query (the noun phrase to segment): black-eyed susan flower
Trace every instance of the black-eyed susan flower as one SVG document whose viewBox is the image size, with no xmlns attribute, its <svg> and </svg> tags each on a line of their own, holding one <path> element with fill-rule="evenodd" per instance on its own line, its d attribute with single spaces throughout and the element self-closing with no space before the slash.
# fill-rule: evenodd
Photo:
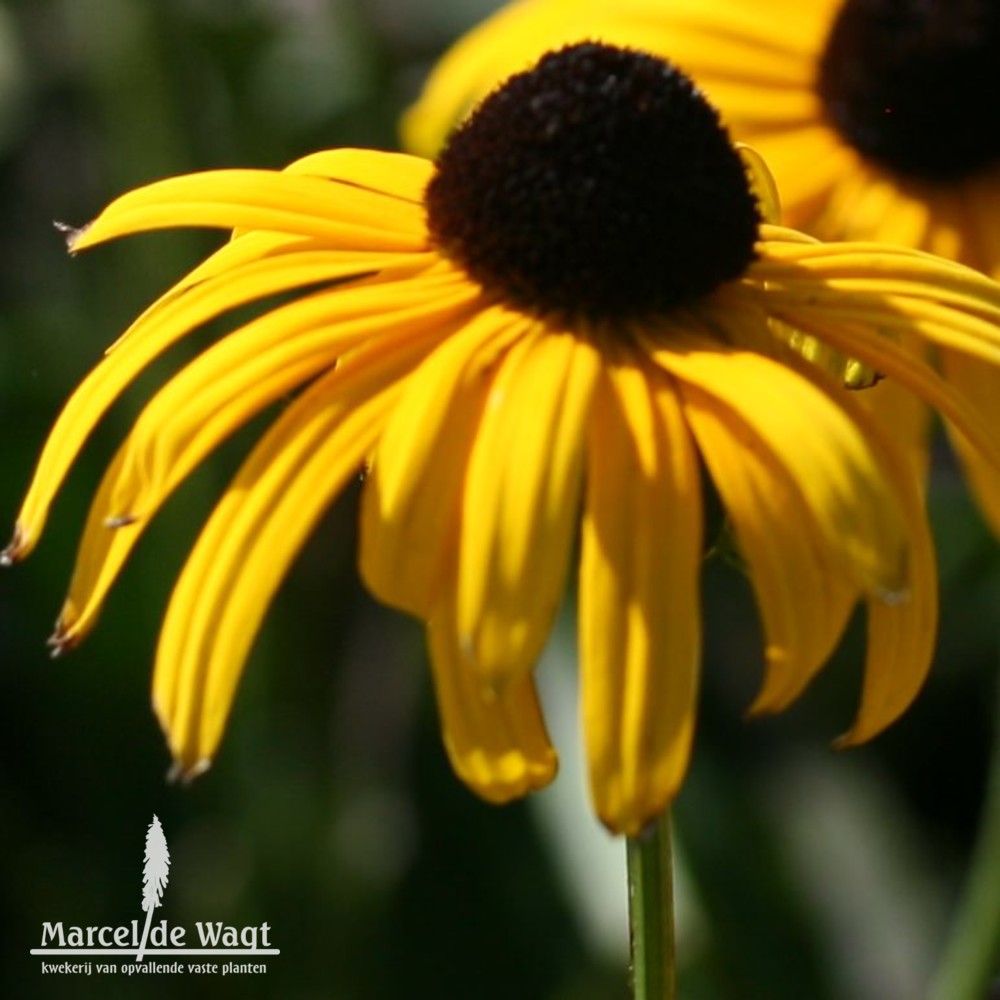
<svg viewBox="0 0 1000 1000">
<path fill-rule="evenodd" d="M 229 486 L 192 551 L 169 603 L 154 669 L 154 704 L 180 771 L 195 773 L 215 754 L 250 645 L 277 586 L 323 511 L 363 466 L 360 572 L 376 597 L 425 620 L 447 752 L 458 774 L 485 798 L 502 802 L 548 783 L 556 768 L 531 676 L 564 591 L 579 532 L 579 609 L 583 715 L 595 808 L 610 829 L 633 834 L 663 809 L 682 781 L 692 740 L 699 669 L 703 475 L 715 482 L 745 558 L 766 632 L 766 668 L 755 710 L 776 711 L 792 702 L 827 659 L 857 601 L 867 605 L 868 653 L 860 710 L 845 742 L 868 739 L 905 710 L 926 677 L 936 629 L 936 575 L 921 499 L 900 450 L 843 384 L 868 385 L 875 371 L 923 398 L 951 419 L 985 460 L 1000 464 L 993 426 L 909 346 L 924 340 L 991 374 L 1000 360 L 1000 288 L 974 271 L 907 249 L 817 241 L 762 219 L 774 200 L 763 174 L 752 183 L 712 109 L 681 73 L 652 55 L 584 43 L 551 54 L 495 92 L 454 136 L 436 163 L 402 154 L 343 149 L 309 156 L 283 171 L 223 170 L 168 179 L 126 194 L 69 239 L 74 252 L 129 233 L 186 225 L 232 229 L 232 239 L 146 310 L 72 396 L 46 444 L 5 559 L 18 560 L 36 544 L 52 497 L 93 425 L 151 358 L 213 317 L 277 292 L 298 293 L 208 347 L 152 398 L 111 464 L 93 502 L 70 590 L 52 641 L 58 651 L 82 640 L 141 530 L 180 481 L 232 431 L 297 388 Z"/>
<path fill-rule="evenodd" d="M 692 77 L 716 107 L 735 140 L 750 143 L 769 165 L 780 191 L 784 222 L 827 240 L 871 240 L 903 244 L 958 260 L 1000 279 L 1000 5 L 993 0 L 764 0 L 750 5 L 739 0 L 521 0 L 506 7 L 457 43 L 433 72 L 421 98 L 404 119 L 403 135 L 410 149 L 431 156 L 448 132 L 500 79 L 534 61 L 542 51 L 584 38 L 635 46 L 665 56 Z M 895 439 L 907 440 L 911 463 L 922 472 L 927 458 L 927 411 L 891 387 L 866 401 Z M 945 348 L 935 352 L 935 365 L 964 396 L 976 399 L 993 424 L 1000 424 L 1000 394 L 962 354 Z M 951 435 L 985 517 L 1000 535 L 1000 480 L 958 434 Z"/>
</svg>

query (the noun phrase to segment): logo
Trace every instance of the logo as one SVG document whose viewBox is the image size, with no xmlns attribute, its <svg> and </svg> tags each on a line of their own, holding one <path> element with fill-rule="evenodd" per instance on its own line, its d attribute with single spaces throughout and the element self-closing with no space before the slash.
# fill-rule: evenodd
<svg viewBox="0 0 1000 1000">
<path fill-rule="evenodd" d="M 267 973 L 266 962 L 259 959 L 280 955 L 280 950 L 271 945 L 269 923 L 236 927 L 217 921 L 196 921 L 194 936 L 182 925 L 171 925 L 165 917 L 153 922 L 154 911 L 161 906 L 170 871 L 170 856 L 166 838 L 158 817 L 154 815 L 146 833 L 143 862 L 141 907 L 146 917 L 140 934 L 138 918 L 118 926 L 65 926 L 62 921 L 43 921 L 40 947 L 31 949 L 31 955 L 43 957 L 42 974 L 127 975 L 150 973 L 179 975 L 195 974 L 245 975 Z M 194 961 L 159 962 L 158 958 L 183 956 Z M 46 961 L 57 956 L 61 961 Z"/>
<path fill-rule="evenodd" d="M 154 813 L 152 822 L 147 830 L 144 859 L 142 908 L 147 913 L 136 962 L 141 962 L 148 939 L 153 910 L 161 905 L 161 896 L 168 880 L 170 859 L 166 840 L 157 816 Z"/>
</svg>

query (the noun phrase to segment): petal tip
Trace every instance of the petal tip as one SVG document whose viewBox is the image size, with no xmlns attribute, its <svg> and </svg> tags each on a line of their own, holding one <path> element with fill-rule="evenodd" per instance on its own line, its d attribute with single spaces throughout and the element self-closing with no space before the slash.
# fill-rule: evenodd
<svg viewBox="0 0 1000 1000">
<path fill-rule="evenodd" d="M 212 761 L 208 758 L 201 758 L 190 764 L 180 759 L 174 759 L 167 773 L 167 783 L 172 784 L 188 785 L 207 771 L 211 766 Z"/>
<path fill-rule="evenodd" d="M 778 714 L 781 710 L 781 707 L 773 702 L 771 698 L 758 695 L 745 711 L 744 715 L 745 721 L 755 721 Z"/>
<path fill-rule="evenodd" d="M 623 836 L 640 841 L 645 840 L 651 836 L 659 814 L 648 815 L 645 811 L 638 813 L 630 811 L 624 812 L 620 810 L 610 811 L 604 811 L 598 810 L 598 818 L 609 834 L 615 837 Z"/>
<path fill-rule="evenodd" d="M 504 805 L 520 799 L 549 785 L 554 779 L 558 770 L 558 754 L 551 746 L 542 753 L 529 756 L 517 751 L 509 751 L 498 756 L 480 751 L 465 759 L 458 757 L 448 745 L 449 753 L 456 773 L 481 798 L 494 805 Z"/>
<path fill-rule="evenodd" d="M 79 628 L 79 615 L 77 607 L 72 600 L 67 599 L 64 604 L 57 619 L 53 633 L 47 641 L 51 658 L 57 659 L 76 648 L 86 633 Z"/>
<path fill-rule="evenodd" d="M 5 567 L 13 566 L 27 555 L 29 550 L 29 540 L 28 535 L 22 524 L 18 522 L 15 527 L 11 541 L 0 553 L 0 566 Z"/>
<path fill-rule="evenodd" d="M 855 727 L 833 739 L 831 746 L 835 750 L 840 751 L 852 749 L 862 744 L 877 734 L 873 732 L 860 731 Z"/>
<path fill-rule="evenodd" d="M 68 251 L 72 254 L 76 253 L 79 248 L 78 245 L 90 227 L 89 223 L 82 227 L 75 227 L 56 220 L 53 224 L 57 231 L 63 234 L 66 241 Z"/>
<path fill-rule="evenodd" d="M 79 642 L 81 636 L 66 629 L 58 623 L 53 634 L 47 641 L 50 657 L 54 660 L 62 658 L 65 654 L 75 649 Z"/>
</svg>

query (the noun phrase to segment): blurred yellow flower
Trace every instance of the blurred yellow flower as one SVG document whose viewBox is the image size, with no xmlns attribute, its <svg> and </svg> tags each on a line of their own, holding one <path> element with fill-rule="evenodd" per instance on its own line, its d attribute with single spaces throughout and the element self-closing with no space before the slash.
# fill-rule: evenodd
<svg viewBox="0 0 1000 1000">
<path fill-rule="evenodd" d="M 582 38 L 636 46 L 671 60 L 703 89 L 736 140 L 753 145 L 768 165 L 780 190 L 784 222 L 826 240 L 869 240 L 906 245 L 955 259 L 1000 279 L 1000 21 L 1000 4 L 992 0 L 758 0 L 522 0 L 507 6 L 459 41 L 434 69 L 420 98 L 404 118 L 402 132 L 408 149 L 433 156 L 450 128 L 502 79 L 534 61 L 542 52 Z M 921 476 L 927 460 L 927 411 L 891 386 L 869 405 L 894 439 L 906 442 L 910 461 Z M 953 385 L 979 405 L 995 426 L 1000 426 L 1000 397 L 993 378 L 946 348 L 935 353 L 935 363 Z M 949 424 L 952 439 L 983 513 L 1000 535 L 1000 478 Z"/>
<path fill-rule="evenodd" d="M 936 631 L 936 572 L 919 492 L 899 447 L 869 416 L 850 386 L 870 383 L 876 370 L 941 410 L 985 460 L 1000 466 L 994 426 L 909 346 L 925 342 L 993 378 L 1000 359 L 1000 287 L 972 270 L 909 249 L 818 241 L 760 218 L 775 209 L 766 175 L 750 179 L 714 112 L 684 76 L 657 57 L 586 43 L 551 54 L 496 92 L 454 136 L 436 164 L 413 156 L 348 148 L 309 155 L 283 171 L 222 170 L 167 179 L 124 195 L 69 240 L 74 252 L 126 234 L 177 226 L 222 227 L 233 237 L 143 313 L 71 397 L 47 441 L 4 561 L 25 557 L 38 541 L 50 502 L 92 428 L 129 382 L 170 344 L 219 315 L 281 292 L 287 298 L 205 349 L 150 400 L 111 464 L 93 502 L 53 646 L 70 648 L 87 633 L 134 543 L 169 494 L 229 434 L 297 388 L 225 492 L 188 559 L 166 613 L 154 675 L 154 703 L 180 772 L 197 773 L 215 753 L 253 637 L 279 583 L 323 511 L 364 466 L 360 566 L 375 596 L 426 621 L 445 744 L 456 772 L 484 798 L 502 802 L 548 783 L 557 768 L 536 699 L 532 673 L 563 595 L 580 523 L 579 608 L 583 713 L 595 809 L 611 830 L 633 834 L 662 810 L 682 782 L 691 746 L 700 660 L 703 464 L 727 510 L 751 579 L 766 633 L 766 668 L 755 711 L 778 711 L 794 700 L 830 656 L 857 601 L 868 605 L 868 652 L 860 710 L 845 742 L 868 739 L 905 710 L 927 675 Z"/>
</svg>

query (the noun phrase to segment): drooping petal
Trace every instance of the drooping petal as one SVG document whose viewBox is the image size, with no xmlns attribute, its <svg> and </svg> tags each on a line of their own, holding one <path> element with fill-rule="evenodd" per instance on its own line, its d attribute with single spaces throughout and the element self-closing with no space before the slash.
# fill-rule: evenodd
<svg viewBox="0 0 1000 1000">
<path fill-rule="evenodd" d="M 475 672 L 469 668 L 458 646 L 453 589 L 441 595 L 429 617 L 428 635 L 434 684 L 446 751 L 456 774 L 475 792 L 490 802 L 505 803 L 545 786 L 555 777 L 558 761 L 545 729 L 533 681 L 530 676 L 514 679 L 501 690 L 487 688 Z"/>
<path fill-rule="evenodd" d="M 131 326 L 129 332 L 76 389 L 60 413 L 44 447 L 17 520 L 16 538 L 4 554 L 9 562 L 28 555 L 41 535 L 49 507 L 75 458 L 95 426 L 118 397 L 148 364 L 189 332 L 225 312 L 265 296 L 319 282 L 330 282 L 367 273 L 397 262 L 394 256 L 309 252 L 252 261 L 190 287 L 184 295 L 166 296 L 149 309 Z"/>
<path fill-rule="evenodd" d="M 851 729 L 838 740 L 838 746 L 854 745 L 871 738 L 898 718 L 909 706 L 923 685 L 932 663 L 938 620 L 937 572 L 933 542 L 924 509 L 922 490 L 909 465 L 862 406 L 849 394 L 843 403 L 853 420 L 860 426 L 892 484 L 900 503 L 903 529 L 910 543 L 909 582 L 905 593 L 888 600 L 873 595 L 868 601 L 868 643 L 860 708 Z"/>
<path fill-rule="evenodd" d="M 424 352 L 449 333 L 454 313 L 461 317 L 476 291 L 462 281 L 449 294 L 440 281 L 411 279 L 396 286 L 334 289 L 274 310 L 217 343 L 178 374 L 146 406 L 106 475 L 92 505 L 68 597 L 52 641 L 57 649 L 75 645 L 93 626 L 102 603 L 133 546 L 162 503 L 207 454 L 258 412 L 338 362 L 337 358 L 360 343 L 378 337 L 380 351 Z"/>
<path fill-rule="evenodd" d="M 290 564 L 319 518 L 374 446 L 392 402 L 399 397 L 400 380 L 419 359 L 413 352 L 383 351 L 377 341 L 316 382 L 286 410 L 251 453 L 213 513 L 187 561 L 172 596 L 161 635 L 154 674 L 153 702 L 180 772 L 193 774 L 204 768 L 217 747 L 248 652 L 267 607 Z"/>
<path fill-rule="evenodd" d="M 697 393 L 685 400 L 685 414 L 733 526 L 739 550 L 745 560 L 762 619 L 766 641 L 766 671 L 762 687 L 750 710 L 755 713 L 780 711 L 792 702 L 827 660 L 840 639 L 858 592 L 846 582 L 841 565 L 825 541 L 788 470 L 777 462 L 774 455 L 749 441 L 742 421 L 725 408 L 714 406 L 711 397 Z"/>
<path fill-rule="evenodd" d="M 362 504 L 360 568 L 367 585 L 381 601 L 426 618 L 435 602 L 444 564 L 455 557 L 461 518 L 461 493 L 469 457 L 490 385 L 491 371 L 502 352 L 534 322 L 500 305 L 485 309 L 462 330 L 443 343 L 412 375 L 386 426 L 367 476 Z"/>
<path fill-rule="evenodd" d="M 581 475 L 582 443 L 587 409 L 599 367 L 599 356 L 591 344 L 570 334 L 549 332 L 533 337 L 528 335 L 508 351 L 491 386 L 470 457 L 464 490 L 458 574 L 458 624 L 463 652 L 484 681 L 498 686 L 530 670 L 542 649 L 562 597 L 576 521 Z"/>
<path fill-rule="evenodd" d="M 839 558 L 842 573 L 863 591 L 890 594 L 903 591 L 907 578 L 907 538 L 901 527 L 897 501 L 862 432 L 828 393 L 786 366 L 751 352 L 726 348 L 676 327 L 664 334 L 671 348 L 652 347 L 655 361 L 678 378 L 684 401 L 704 400 L 703 407 L 726 412 L 731 423 L 739 422 L 744 427 L 746 446 L 768 451 L 778 465 L 787 469 L 815 523 L 825 546 Z"/>
<path fill-rule="evenodd" d="M 584 728 L 590 766 L 591 794 L 599 817 L 614 832 L 636 834 L 667 805 L 679 787 L 686 770 L 693 735 L 701 636 L 698 582 L 701 559 L 702 522 L 699 471 L 694 450 L 669 379 L 626 364 L 612 369 L 597 385 L 587 430 L 587 485 L 583 524 L 579 612 Z"/>
</svg>

